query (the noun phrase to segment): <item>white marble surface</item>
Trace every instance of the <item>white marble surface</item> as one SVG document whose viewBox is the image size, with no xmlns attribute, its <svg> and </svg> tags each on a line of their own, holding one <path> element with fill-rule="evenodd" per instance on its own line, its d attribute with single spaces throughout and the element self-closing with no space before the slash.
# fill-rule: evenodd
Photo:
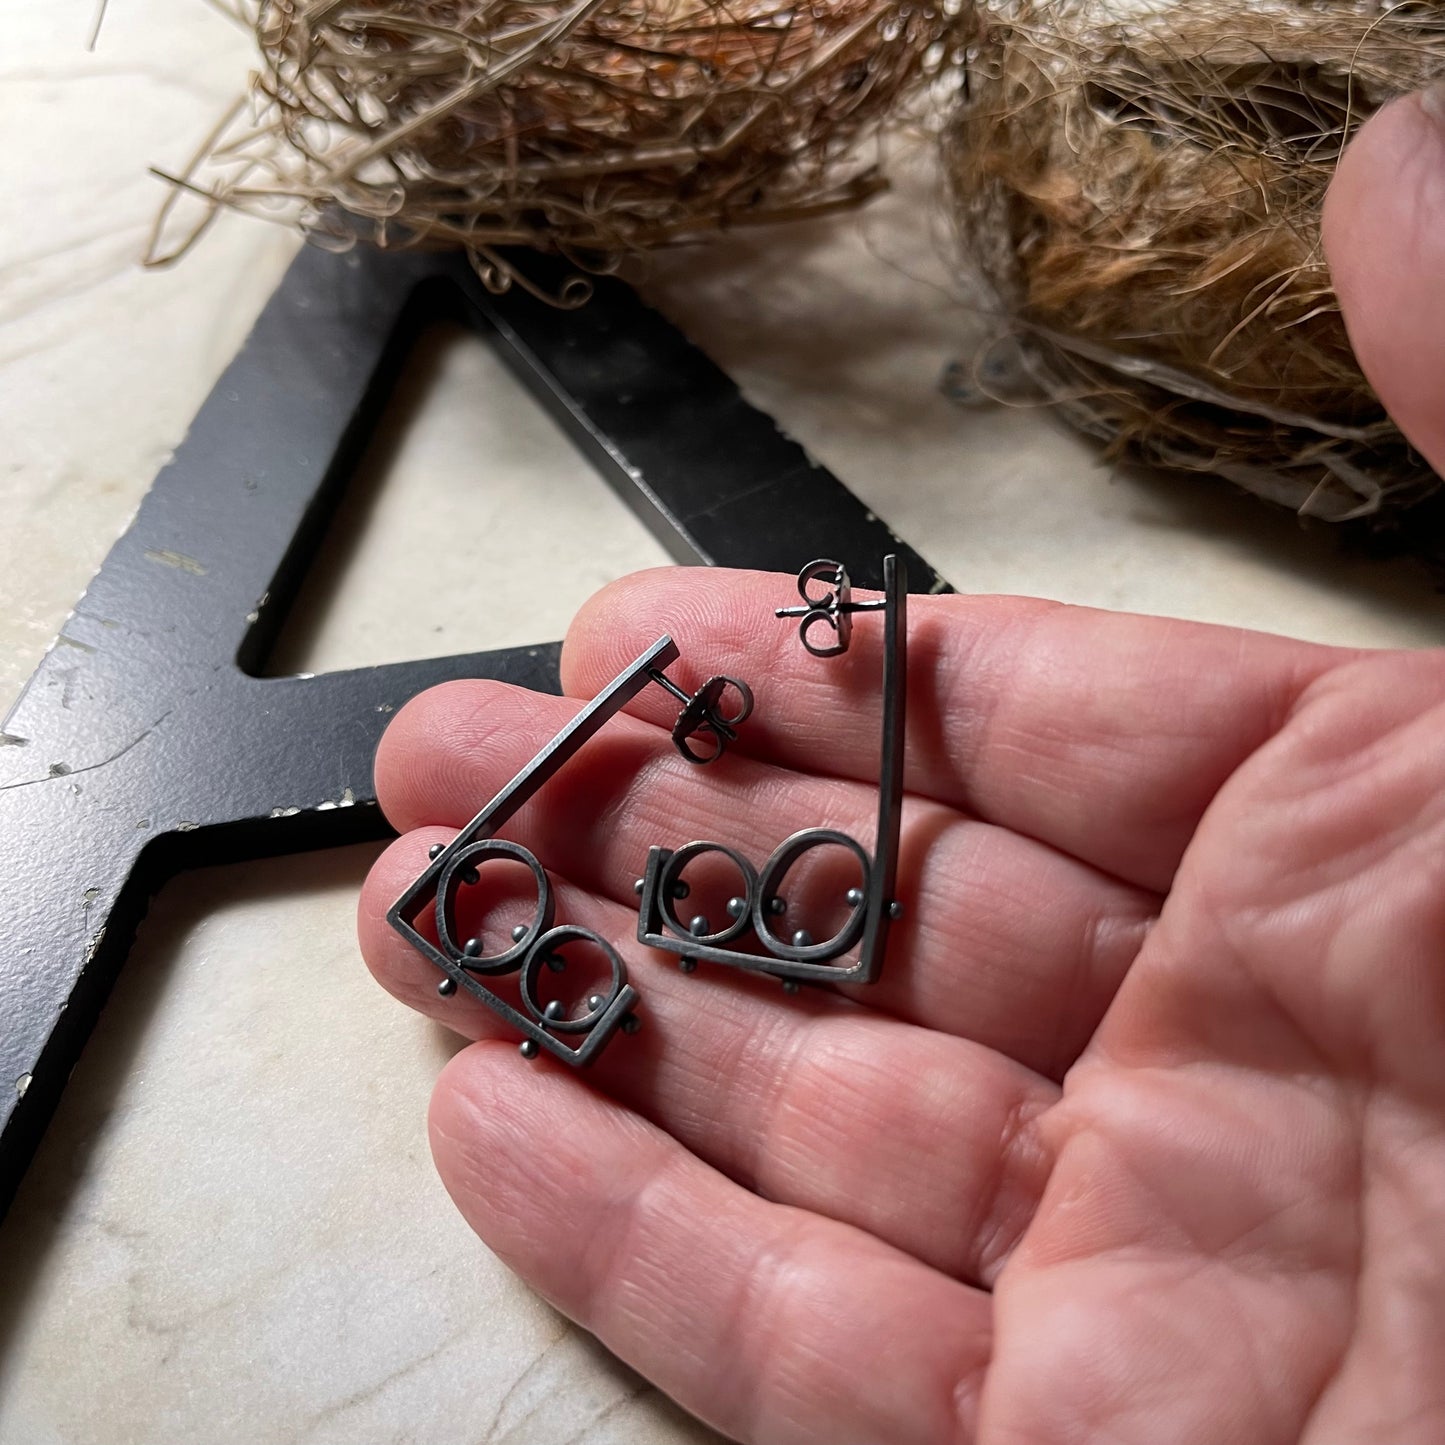
<svg viewBox="0 0 1445 1445">
<path fill-rule="evenodd" d="M 607 581 L 639 567 L 667 564 L 667 553 L 621 503 L 476 334 L 453 324 L 424 333 L 267 664 L 268 672 L 325 671 L 560 638 L 580 604 Z M 530 563 L 546 564 L 546 586 L 527 571 Z M 458 610 L 459 597 L 474 604 Z"/>
<path fill-rule="evenodd" d="M 455 1441 L 671 1445 L 710 1437 L 527 1294 L 467 1233 L 433 1177 L 422 1131 L 427 1091 L 453 1041 L 383 998 L 355 958 L 350 915 L 370 849 L 187 875 L 161 895 L 0 1239 L 0 1445 Z M 863 219 L 743 236 L 655 261 L 645 287 L 760 403 L 962 588 L 1018 591 L 1239 623 L 1341 642 L 1426 645 L 1445 636 L 1445 605 L 1413 566 L 1341 560 L 1330 542 L 1227 492 L 1098 471 L 1089 450 L 1034 412 L 959 411 L 936 388 L 946 361 L 967 351 L 980 323 L 947 284 L 926 185 L 917 181 Z M 145 166 L 179 164 L 246 72 L 247 42 L 199 0 L 113 0 L 97 53 L 84 51 L 92 0 L 7 0 L 0 68 L 0 433 L 0 700 L 18 691 L 286 265 L 292 242 L 259 223 L 224 220 L 184 266 L 146 274 L 134 264 L 161 193 Z M 316 670 L 556 636 L 575 602 L 604 577 L 657 559 L 653 545 L 506 381 L 480 344 L 441 336 L 418 361 L 284 643 L 278 666 Z M 538 599 L 524 581 L 527 560 L 560 517 L 569 520 L 569 588 Z M 438 599 L 458 587 L 478 604 L 450 622 Z"/>
</svg>

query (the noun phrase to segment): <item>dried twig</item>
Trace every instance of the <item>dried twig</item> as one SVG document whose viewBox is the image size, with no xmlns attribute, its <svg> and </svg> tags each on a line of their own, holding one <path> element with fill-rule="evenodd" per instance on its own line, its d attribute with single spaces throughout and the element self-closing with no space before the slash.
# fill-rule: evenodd
<svg viewBox="0 0 1445 1445">
<path fill-rule="evenodd" d="M 515 279 L 497 248 L 526 244 L 605 266 L 618 255 L 725 227 L 808 215 L 865 200 L 881 183 L 858 146 L 928 75 L 950 23 L 931 0 L 833 0 L 801 6 L 770 0 L 261 0 L 255 20 L 262 57 L 249 114 L 237 114 L 213 136 L 175 184 L 210 207 L 233 207 L 279 218 L 336 247 L 360 238 L 389 246 L 463 246 L 489 280 L 503 286 Z M 194 240 L 168 217 L 151 250 L 153 265 L 172 259 Z"/>
<path fill-rule="evenodd" d="M 1037 384 L 1075 423 L 1120 452 L 1178 469 L 1219 474 L 1302 513 L 1339 521 L 1400 511 L 1441 486 L 1387 418 L 1353 358 L 1320 244 L 1321 205 L 1341 150 L 1360 123 L 1386 100 L 1445 72 L 1445 13 L 1434 2 L 1386 5 L 1370 0 L 1199 0 L 1124 6 L 1108 0 L 997 0 L 978 20 L 966 98 L 945 134 L 947 170 L 965 250 L 996 296 L 1004 327 L 1020 336 Z"/>
</svg>

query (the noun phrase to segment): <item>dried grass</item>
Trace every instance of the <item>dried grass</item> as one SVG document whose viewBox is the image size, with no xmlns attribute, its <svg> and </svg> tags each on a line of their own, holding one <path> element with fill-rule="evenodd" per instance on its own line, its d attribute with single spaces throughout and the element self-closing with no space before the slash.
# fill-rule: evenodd
<svg viewBox="0 0 1445 1445">
<path fill-rule="evenodd" d="M 970 52 L 966 97 L 945 131 L 946 171 L 965 252 L 981 273 L 1037 387 L 1076 424 L 1120 454 L 1184 471 L 1219 474 L 1278 504 L 1333 521 L 1396 515 L 1441 487 L 1390 421 L 1354 361 L 1320 244 L 1321 204 L 1343 146 L 1364 119 L 1386 101 L 1445 72 L 1445 7 L 1433 2 L 1387 6 L 1362 0 L 1196 0 L 1128 6 L 1095 0 L 995 4 L 979 16 Z"/>
<path fill-rule="evenodd" d="M 562 252 L 584 268 L 606 266 L 621 255 L 730 226 L 806 216 L 862 201 L 882 184 L 859 145 L 922 82 L 949 24 L 929 0 L 728 0 L 262 0 L 252 16 L 263 59 L 247 100 L 228 115 L 183 174 L 168 178 L 202 208 L 184 221 L 168 213 L 158 228 L 151 260 L 162 263 L 183 252 L 220 206 L 273 216 L 338 249 L 363 238 L 385 246 L 452 246 L 467 249 L 485 279 L 500 288 L 518 277 L 500 247 L 527 246 Z"/>
</svg>

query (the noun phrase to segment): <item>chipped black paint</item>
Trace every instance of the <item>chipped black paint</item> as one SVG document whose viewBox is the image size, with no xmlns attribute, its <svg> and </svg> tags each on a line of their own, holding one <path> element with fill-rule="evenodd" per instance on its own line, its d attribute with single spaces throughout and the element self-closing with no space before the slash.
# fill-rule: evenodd
<svg viewBox="0 0 1445 1445">
<path fill-rule="evenodd" d="M 384 837 L 372 781 L 372 754 L 392 711 L 417 691 L 450 677 L 491 676 L 540 690 L 557 691 L 558 643 L 306 678 L 257 676 L 382 406 L 417 335 L 435 320 L 460 320 L 482 333 L 602 474 L 680 561 L 795 571 L 816 553 L 877 558 L 899 545 L 841 484 L 741 399 L 733 383 L 623 284 L 601 279 L 593 305 L 561 314 L 520 293 L 491 298 L 458 258 L 308 251 L 300 256 L 107 560 L 0 730 L 0 841 L 6 863 L 0 922 L 0 1211 L 9 1203 L 156 888 L 183 868 Z M 935 589 L 937 574 L 909 552 L 919 590 Z"/>
</svg>

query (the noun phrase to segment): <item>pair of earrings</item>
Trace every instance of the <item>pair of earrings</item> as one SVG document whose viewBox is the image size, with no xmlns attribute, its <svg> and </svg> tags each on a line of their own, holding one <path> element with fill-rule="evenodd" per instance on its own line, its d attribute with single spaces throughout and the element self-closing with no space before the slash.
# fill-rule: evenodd
<svg viewBox="0 0 1445 1445">
<path fill-rule="evenodd" d="M 389 924 L 442 972 L 437 991 L 446 998 L 464 989 L 522 1034 L 521 1053 L 531 1059 L 544 1050 L 575 1067 L 589 1064 L 617 1031 L 636 1031 L 638 994 L 616 949 L 595 930 L 556 922 L 553 889 L 546 870 L 530 850 L 494 836 L 610 719 L 650 685 L 661 686 L 683 703 L 671 737 L 682 756 L 699 768 L 718 762 L 754 709 L 753 693 L 741 679 L 715 675 L 690 695 L 665 673 L 681 654 L 672 638 L 664 635 L 617 677 L 532 759 L 448 845 L 433 848 L 428 867 L 388 912 Z M 884 558 L 883 597 L 875 601 L 854 601 L 847 570 L 834 561 L 814 561 L 798 575 L 801 606 L 776 611 L 778 618 L 798 618 L 800 643 L 815 658 L 837 657 L 849 649 L 855 615 L 877 611 L 883 615 L 884 649 L 877 831 L 872 854 L 840 830 L 813 827 L 793 834 L 758 869 L 736 848 L 704 841 L 650 849 L 643 875 L 635 885 L 640 904 L 638 942 L 675 955 L 687 973 L 703 962 L 776 977 L 792 992 L 803 983 L 872 983 L 881 975 L 890 923 L 901 913 L 895 896 L 903 785 L 906 690 L 906 568 L 900 557 Z M 531 921 L 514 927 L 508 945 L 488 953 L 481 938 L 459 936 L 457 903 L 464 889 L 479 885 L 482 864 L 504 860 L 523 865 L 532 874 L 537 900 Z M 846 893 L 846 916 L 833 935 L 818 941 L 805 929 L 787 927 L 786 878 L 806 855 L 821 848 L 841 848 L 854 857 L 860 881 Z M 600 954 L 611 976 L 577 1011 L 541 997 L 545 971 L 565 972 L 564 948 L 580 943 Z M 693 895 L 687 870 L 709 854 L 725 859 L 742 883 L 726 904 L 726 923 L 678 907 Z M 488 988 L 486 980 L 519 972 L 521 1010 Z M 435 944 L 416 926 L 429 909 L 434 917 Z"/>
</svg>

